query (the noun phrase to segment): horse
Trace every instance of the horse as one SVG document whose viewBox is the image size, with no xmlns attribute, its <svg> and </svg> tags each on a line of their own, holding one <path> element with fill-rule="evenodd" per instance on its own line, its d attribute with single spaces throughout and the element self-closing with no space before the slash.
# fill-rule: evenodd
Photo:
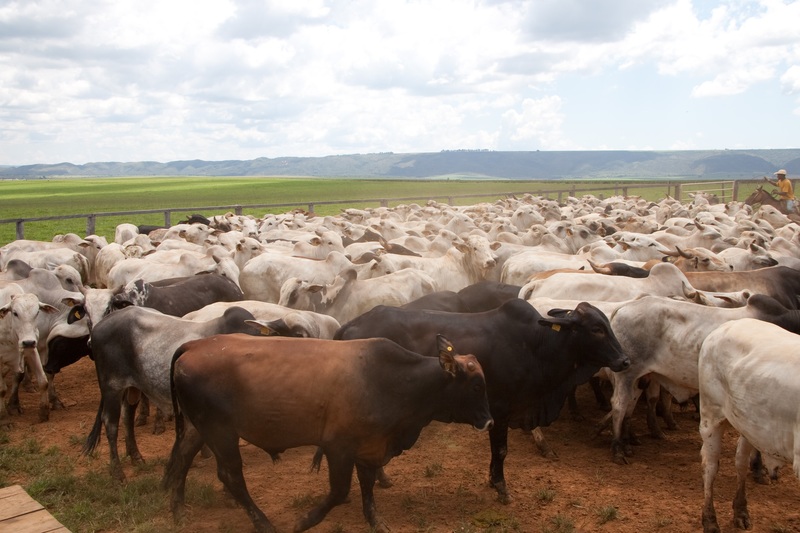
<svg viewBox="0 0 800 533">
<path fill-rule="evenodd" d="M 785 201 L 777 198 L 771 193 L 764 190 L 760 184 L 753 193 L 744 200 L 744 204 L 752 206 L 755 205 L 769 205 L 774 207 L 780 211 L 783 215 L 795 215 L 791 218 L 796 221 L 797 212 L 793 211 L 787 211 Z"/>
</svg>

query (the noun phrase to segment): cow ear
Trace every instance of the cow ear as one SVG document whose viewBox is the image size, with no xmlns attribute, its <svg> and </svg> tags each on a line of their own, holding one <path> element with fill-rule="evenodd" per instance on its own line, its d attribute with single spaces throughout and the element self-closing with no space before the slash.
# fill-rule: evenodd
<svg viewBox="0 0 800 533">
<path fill-rule="evenodd" d="M 456 377 L 457 364 L 455 360 L 455 356 L 456 352 L 451 342 L 441 335 L 437 335 L 437 340 L 439 352 L 439 359 L 441 367 L 452 376 Z"/>
<path fill-rule="evenodd" d="M 130 300 L 118 297 L 114 297 L 111 302 L 111 308 L 114 310 L 119 310 L 134 305 L 134 303 Z"/>
<path fill-rule="evenodd" d="M 59 312 L 58 308 L 55 307 L 49 304 L 44 303 L 40 303 L 39 306 L 40 310 L 44 311 L 45 313 L 52 314 L 57 313 Z"/>
<path fill-rule="evenodd" d="M 0 319 L 3 319 L 8 313 L 10 309 L 10 304 L 3 305 L 5 306 L 0 307 Z"/>
<path fill-rule="evenodd" d="M 70 311 L 67 317 L 67 323 L 71 324 L 82 319 L 87 315 L 85 307 L 82 305 L 74 305 Z"/>
</svg>

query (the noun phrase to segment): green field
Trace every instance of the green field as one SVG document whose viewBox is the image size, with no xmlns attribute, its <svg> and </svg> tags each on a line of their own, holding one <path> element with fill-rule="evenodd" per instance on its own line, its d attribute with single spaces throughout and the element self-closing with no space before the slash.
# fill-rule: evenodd
<svg viewBox="0 0 800 533">
<path fill-rule="evenodd" d="M 564 197 L 575 190 L 577 196 L 589 194 L 609 196 L 625 192 L 655 201 L 665 197 L 670 190 L 668 181 L 629 182 L 611 181 L 487 181 L 429 180 L 404 181 L 396 180 L 275 178 L 237 178 L 231 177 L 181 178 L 147 178 L 6 180 L 0 181 L 0 220 L 11 220 L 0 224 L 0 244 L 14 240 L 16 233 L 14 220 L 41 217 L 98 214 L 124 211 L 159 210 L 155 213 L 96 217 L 95 233 L 113 239 L 115 225 L 123 222 L 160 225 L 165 223 L 164 210 L 185 208 L 219 207 L 224 209 L 197 209 L 170 213 L 170 221 L 173 225 L 194 211 L 209 216 L 225 213 L 227 206 L 262 206 L 266 204 L 289 204 L 281 207 L 244 207 L 242 213 L 259 217 L 267 213 L 282 213 L 296 208 L 309 209 L 309 203 L 314 203 L 314 212 L 319 215 L 337 214 L 345 207 L 378 207 L 380 199 L 405 198 L 405 201 L 387 201 L 390 206 L 400 203 L 423 203 L 429 199 L 456 205 L 465 205 L 494 200 L 504 193 L 541 193 L 549 191 L 548 197 L 558 200 L 558 191 L 564 191 Z M 86 236 L 87 221 L 84 217 L 65 220 L 28 221 L 24 225 L 24 235 L 26 239 L 49 240 L 56 234 L 71 232 Z M 477 195 L 464 198 L 456 198 L 461 195 Z"/>
</svg>

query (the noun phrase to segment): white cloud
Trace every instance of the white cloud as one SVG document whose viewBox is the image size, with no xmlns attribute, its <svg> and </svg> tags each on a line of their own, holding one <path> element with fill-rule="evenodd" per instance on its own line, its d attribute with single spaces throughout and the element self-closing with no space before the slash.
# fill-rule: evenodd
<svg viewBox="0 0 800 533">
<path fill-rule="evenodd" d="M 619 135 L 620 146 L 612 144 L 601 119 L 606 85 L 628 83 L 640 73 L 652 73 L 666 83 L 647 83 L 650 124 L 676 120 L 670 110 L 691 108 L 690 99 L 738 98 L 768 114 L 790 115 L 798 106 L 800 40 L 796 28 L 800 15 L 800 2 L 731 0 L 517 0 L 400 0 L 391 3 L 362 0 L 191 0 L 91 0 L 69 3 L 53 0 L 34 0 L 0 4 L 0 165 L 56 161 L 270 157 L 377 151 L 436 151 L 446 148 L 528 149 L 627 148 L 631 136 Z M 636 145 L 665 149 L 688 142 L 700 148 L 717 144 L 772 147 L 791 138 L 788 132 L 756 132 L 744 127 L 734 140 L 730 131 L 713 131 L 716 122 L 667 136 L 655 125 L 650 132 L 640 124 L 642 101 L 635 101 L 636 112 L 617 111 L 618 130 L 635 131 Z M 751 97 L 754 89 L 774 85 L 776 94 L 768 103 Z M 564 84 L 578 76 L 582 84 L 567 91 Z"/>
</svg>

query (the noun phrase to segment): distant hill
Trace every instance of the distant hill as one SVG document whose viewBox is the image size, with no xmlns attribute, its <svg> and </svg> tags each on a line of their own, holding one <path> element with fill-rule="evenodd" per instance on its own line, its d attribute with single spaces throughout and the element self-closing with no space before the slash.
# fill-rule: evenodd
<svg viewBox="0 0 800 533">
<path fill-rule="evenodd" d="M 772 174 L 782 167 L 791 175 L 800 174 L 800 149 L 778 149 L 771 150 L 638 151 L 546 151 L 510 152 L 479 150 L 455 150 L 432 153 L 386 153 L 341 155 L 321 157 L 288 157 L 214 161 L 193 160 L 162 163 L 150 161 L 132 162 L 102 162 L 79 165 L 68 163 L 0 167 L 0 178 L 88 177 L 151 176 L 286 176 L 415 179 L 449 178 L 455 179 L 630 179 L 665 178 L 688 179 L 694 178 L 711 179 L 753 178 Z"/>
</svg>

